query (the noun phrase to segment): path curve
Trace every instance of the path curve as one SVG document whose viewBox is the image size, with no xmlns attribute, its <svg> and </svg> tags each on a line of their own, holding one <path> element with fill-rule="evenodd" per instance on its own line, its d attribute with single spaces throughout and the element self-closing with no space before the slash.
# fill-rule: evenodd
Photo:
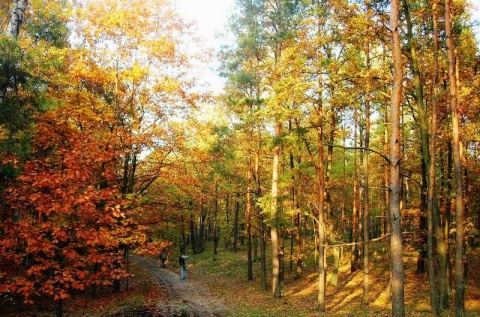
<svg viewBox="0 0 480 317">
<path fill-rule="evenodd" d="M 168 316 L 210 317 L 222 317 L 227 315 L 225 305 L 218 300 L 205 286 L 189 279 L 181 280 L 178 274 L 168 269 L 164 269 L 160 268 L 156 260 L 135 255 L 131 255 L 129 259 L 145 267 L 161 286 L 167 289 L 169 296 L 167 301 L 162 301 L 157 304 L 157 309 Z"/>
</svg>

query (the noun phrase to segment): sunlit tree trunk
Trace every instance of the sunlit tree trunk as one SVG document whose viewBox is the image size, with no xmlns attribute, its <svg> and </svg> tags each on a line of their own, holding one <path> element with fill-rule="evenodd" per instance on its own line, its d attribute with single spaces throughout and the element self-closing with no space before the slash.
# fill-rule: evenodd
<svg viewBox="0 0 480 317">
<path fill-rule="evenodd" d="M 368 305 L 369 291 L 369 232 L 370 226 L 369 211 L 370 207 L 369 198 L 369 177 L 368 179 L 369 172 L 368 151 L 365 151 L 364 158 L 364 168 L 363 166 L 364 174 L 364 193 L 363 204 L 364 208 L 363 217 L 363 285 L 363 305 Z M 365 137 L 364 146 L 367 150 L 370 145 L 370 107 L 371 97 L 369 84 L 367 86 L 367 93 L 365 103 Z M 367 42 L 366 55 L 366 64 L 367 70 L 370 70 L 370 47 Z"/>
<path fill-rule="evenodd" d="M 434 0 L 432 7 L 434 54 L 434 72 L 432 84 L 433 99 L 432 100 L 430 131 L 430 160 L 428 168 L 428 188 L 427 207 L 428 229 L 427 253 L 428 263 L 428 271 L 430 287 L 430 293 L 432 312 L 435 316 L 440 316 L 439 293 L 437 289 L 437 275 L 439 281 L 438 283 L 439 289 L 443 289 L 444 279 L 446 275 L 444 271 L 445 248 L 443 236 L 439 235 L 443 232 L 440 230 L 437 204 L 436 195 L 435 169 L 436 161 L 436 144 L 437 122 L 437 108 L 438 92 L 437 88 L 438 82 L 438 41 L 437 4 L 437 0 Z M 438 273 L 435 269 L 435 261 L 434 250 L 435 244 L 434 237 L 436 237 L 438 268 Z"/>
<path fill-rule="evenodd" d="M 249 185 L 247 187 L 247 193 L 246 220 L 246 224 L 247 246 L 247 277 L 249 281 L 253 280 L 253 271 L 252 248 L 252 233 L 251 229 L 252 213 L 252 198 L 250 182 L 251 180 L 250 172 L 248 178 Z"/>
<path fill-rule="evenodd" d="M 391 231 L 391 290 L 392 312 L 392 317 L 405 317 L 403 251 L 401 227 L 400 193 L 401 189 L 400 167 L 401 153 L 400 142 L 401 140 L 399 122 L 400 116 L 400 109 L 402 97 L 403 69 L 400 34 L 399 33 L 399 0 L 391 0 L 390 23 L 390 29 L 392 33 L 392 54 L 394 66 L 392 94 L 391 97 L 391 109 L 390 113 L 391 121 L 390 150 L 390 209 Z"/>
<path fill-rule="evenodd" d="M 331 218 L 332 211 L 331 190 L 330 185 L 333 160 L 333 145 L 335 142 L 336 123 L 337 119 L 335 109 L 331 109 L 330 114 L 330 129 L 328 137 L 327 156 L 326 162 L 325 185 L 325 202 L 326 222 Z"/>
<path fill-rule="evenodd" d="M 320 123 L 317 127 L 318 157 L 318 163 L 317 174 L 319 187 L 318 192 L 318 231 L 319 257 L 318 261 L 319 265 L 319 277 L 318 284 L 319 288 L 318 295 L 318 311 L 322 312 L 325 311 L 325 283 L 326 279 L 325 258 L 325 230 L 324 207 L 324 192 L 325 188 L 324 171 L 324 162 L 323 139 L 323 129 Z M 319 106 L 320 110 L 320 116 L 322 115 L 321 106 Z"/>
<path fill-rule="evenodd" d="M 280 298 L 281 294 L 280 275 L 279 277 L 280 269 L 279 247 L 278 224 L 278 192 L 279 170 L 280 148 L 279 139 L 281 135 L 281 122 L 276 122 L 275 135 L 276 142 L 273 155 L 272 176 L 271 203 L 271 235 L 272 257 L 272 292 L 274 298 Z"/>
<path fill-rule="evenodd" d="M 358 179 L 357 156 L 357 152 L 358 151 L 354 150 L 353 183 L 353 195 L 352 218 L 352 242 L 353 242 L 351 254 L 351 272 L 354 272 L 358 270 L 359 260 L 358 232 L 359 212 L 359 207 L 358 209 L 359 201 L 359 190 Z M 357 142 L 357 127 L 355 122 L 354 125 L 354 142 Z"/>
<path fill-rule="evenodd" d="M 382 217 L 383 227 L 382 231 L 385 236 L 388 232 L 389 223 L 387 213 L 386 211 L 389 209 L 390 203 L 390 190 L 385 190 L 384 200 L 384 204 L 385 208 L 382 212 Z M 388 124 L 389 120 L 388 113 L 388 108 L 389 107 L 385 106 L 384 123 L 385 121 L 384 142 L 384 149 L 385 153 L 389 153 L 389 137 L 388 139 L 389 133 Z M 384 174 L 384 183 L 385 189 L 389 189 L 389 165 L 385 163 Z"/>
<path fill-rule="evenodd" d="M 454 52 L 455 49 L 452 32 L 452 28 L 450 0 L 445 0 L 445 29 L 446 35 L 447 53 L 449 65 L 449 76 L 450 100 L 452 131 L 452 141 L 456 186 L 455 190 L 456 238 L 455 267 L 455 281 L 456 285 L 455 300 L 455 316 L 462 317 L 465 315 L 465 287 L 464 264 L 463 260 L 464 254 L 464 212 L 465 212 L 463 192 L 463 171 L 460 147 L 459 126 L 459 112 L 457 103 L 458 95 L 456 68 L 456 62 Z"/>
<path fill-rule="evenodd" d="M 261 272 L 260 272 L 262 284 L 262 289 L 267 292 L 268 288 L 267 278 L 266 259 L 266 232 L 265 228 L 264 217 L 259 206 L 256 206 L 256 216 L 258 220 L 259 234 L 260 250 Z M 259 125 L 257 128 L 257 147 L 255 153 L 254 171 L 255 179 L 256 193 L 257 199 L 262 196 L 262 192 L 260 176 L 260 154 L 262 141 L 261 140 L 261 130 Z"/>
</svg>

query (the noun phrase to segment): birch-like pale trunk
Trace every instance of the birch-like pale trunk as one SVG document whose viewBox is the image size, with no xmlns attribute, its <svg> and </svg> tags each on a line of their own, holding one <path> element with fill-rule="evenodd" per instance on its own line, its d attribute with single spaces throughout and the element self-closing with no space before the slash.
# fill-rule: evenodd
<svg viewBox="0 0 480 317">
<path fill-rule="evenodd" d="M 20 32 L 21 27 L 24 21 L 25 13 L 25 11 L 28 5 L 28 0 L 15 0 L 14 5 L 9 23 L 7 27 L 6 34 L 7 35 L 15 39 L 17 39 Z"/>
</svg>

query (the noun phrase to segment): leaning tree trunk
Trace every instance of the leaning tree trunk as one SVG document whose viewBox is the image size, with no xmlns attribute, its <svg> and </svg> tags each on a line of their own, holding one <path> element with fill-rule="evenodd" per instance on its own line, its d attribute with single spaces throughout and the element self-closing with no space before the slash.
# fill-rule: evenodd
<svg viewBox="0 0 480 317">
<path fill-rule="evenodd" d="M 401 140 L 399 118 L 400 120 L 400 109 L 402 97 L 403 71 L 401 45 L 401 41 L 399 31 L 399 0 L 391 0 L 390 27 L 392 34 L 392 54 L 394 66 L 392 94 L 391 97 L 391 116 L 390 155 L 390 192 L 391 190 L 390 203 L 391 237 L 391 290 L 392 312 L 393 317 L 405 317 L 404 291 L 403 246 L 402 244 L 401 223 L 400 196 L 401 189 L 400 172 L 401 149 L 400 144 Z"/>
<path fill-rule="evenodd" d="M 452 144 L 455 170 L 456 190 L 455 200 L 456 212 L 456 241 L 455 264 L 455 280 L 456 284 L 455 305 L 455 316 L 460 317 L 465 316 L 465 287 L 464 264 L 463 260 L 464 254 L 464 249 L 463 245 L 464 241 L 464 213 L 465 209 L 463 199 L 463 170 L 460 149 L 459 126 L 459 111 L 457 103 L 458 90 L 457 86 L 456 65 L 454 53 L 454 43 L 452 38 L 451 13 L 449 0 L 445 0 L 445 26 L 447 49 L 447 53 L 449 65 L 450 108 L 451 112 L 452 128 Z"/>
</svg>

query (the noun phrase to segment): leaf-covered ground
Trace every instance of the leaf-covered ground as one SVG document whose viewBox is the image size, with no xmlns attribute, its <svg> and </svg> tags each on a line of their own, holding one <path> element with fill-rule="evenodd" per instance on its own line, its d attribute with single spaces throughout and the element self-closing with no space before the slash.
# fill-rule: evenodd
<svg viewBox="0 0 480 317">
<path fill-rule="evenodd" d="M 94 300 L 89 294 L 74 297 L 66 301 L 64 311 L 66 316 L 116 316 L 218 316 L 259 317 L 278 316 L 282 317 L 325 316 L 390 316 L 390 307 L 388 283 L 388 264 L 383 246 L 379 243 L 373 249 L 371 254 L 372 260 L 370 274 L 370 300 L 368 308 L 361 305 L 363 276 L 361 271 L 350 273 L 349 259 L 350 249 L 344 250 L 339 271 L 338 286 L 327 284 L 327 312 L 320 314 L 315 311 L 317 292 L 317 275 L 315 271 L 315 259 L 306 260 L 302 279 L 295 279 L 295 275 L 286 261 L 285 283 L 282 287 L 283 298 L 277 300 L 273 299 L 269 291 L 265 292 L 261 289 L 261 282 L 259 278 L 260 263 L 254 263 L 254 281 L 248 281 L 247 276 L 245 251 L 234 253 L 222 249 L 219 254 L 214 256 L 209 248 L 204 254 L 190 255 L 188 262 L 188 275 L 186 280 L 181 280 L 178 275 L 178 266 L 175 261 L 169 262 L 166 269 L 160 269 L 157 260 L 132 256 L 131 271 L 135 276 L 129 280 L 128 289 L 122 284 L 124 292 L 114 295 L 109 288 L 101 289 Z M 430 316 L 429 291 L 427 276 L 415 276 L 416 251 L 407 247 L 405 251 L 405 301 L 408 316 Z M 468 316 L 480 316 L 480 249 L 476 249 L 469 257 L 466 307 Z M 21 305 L 2 312 L 1 316 L 54 316 L 53 306 L 47 302 L 33 307 L 25 307 Z M 454 316 L 453 310 L 447 310 L 442 316 Z M 327 280 L 331 279 L 331 264 Z"/>
<path fill-rule="evenodd" d="M 246 257 L 243 251 L 236 254 L 225 251 L 215 257 L 208 251 L 204 254 L 191 257 L 190 270 L 195 279 L 203 281 L 208 287 L 227 300 L 230 308 L 228 316 L 256 316 L 260 317 L 277 316 L 390 316 L 390 306 L 388 282 L 389 266 L 382 244 L 374 245 L 371 255 L 372 261 L 370 268 L 370 299 L 368 308 L 362 306 L 363 286 L 363 274 L 361 270 L 350 274 L 350 249 L 345 249 L 341 262 L 337 287 L 327 283 L 327 313 L 320 314 L 315 311 L 317 298 L 317 275 L 314 270 L 314 260 L 306 260 L 302 279 L 295 279 L 294 268 L 290 272 L 290 263 L 286 263 L 285 282 L 283 286 L 283 297 L 277 301 L 272 298 L 270 291 L 266 292 L 262 291 L 259 277 L 260 263 L 255 263 L 253 281 L 247 281 Z M 405 299 L 407 316 L 431 316 L 430 312 L 428 279 L 426 275 L 420 276 L 415 275 L 417 252 L 407 247 L 405 251 Z M 480 316 L 480 268 L 479 249 L 470 255 L 466 306 L 468 316 Z M 444 316 L 453 316 L 453 310 L 445 311 Z M 327 278 L 329 282 L 331 277 L 331 264 Z M 270 285 L 270 276 L 266 280 Z M 453 308 L 453 295 L 451 304 Z"/>
</svg>

